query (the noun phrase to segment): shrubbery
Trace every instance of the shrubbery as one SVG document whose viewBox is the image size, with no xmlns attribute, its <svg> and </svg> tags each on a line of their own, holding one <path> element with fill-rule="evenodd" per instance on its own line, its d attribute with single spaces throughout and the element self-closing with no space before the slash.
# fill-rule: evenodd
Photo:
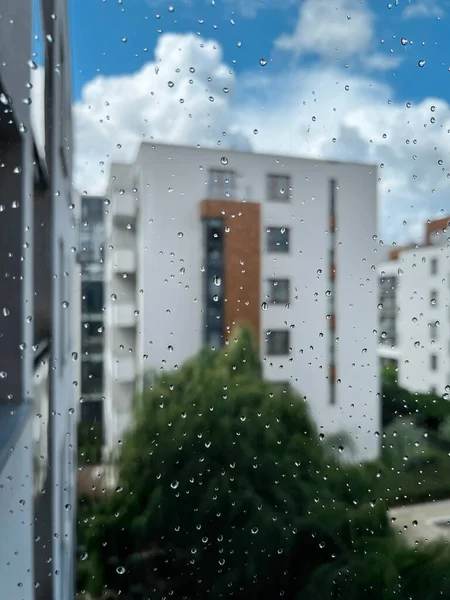
<svg viewBox="0 0 450 600">
<path fill-rule="evenodd" d="M 391 530 L 388 520 L 386 501 L 392 469 L 382 465 L 342 466 L 329 457 L 310 418 L 305 401 L 289 389 L 284 393 L 264 381 L 253 339 L 246 329 L 236 333 L 237 340 L 220 352 L 204 352 L 175 371 L 161 374 L 138 404 L 135 427 L 126 437 L 118 464 L 118 488 L 98 503 L 91 518 L 86 519 L 80 532 L 88 554 L 81 584 L 97 597 L 108 589 L 112 597 L 130 600 L 246 598 L 299 600 L 303 598 L 360 600 L 430 600 L 450 596 L 450 558 L 447 549 L 408 549 Z"/>
</svg>

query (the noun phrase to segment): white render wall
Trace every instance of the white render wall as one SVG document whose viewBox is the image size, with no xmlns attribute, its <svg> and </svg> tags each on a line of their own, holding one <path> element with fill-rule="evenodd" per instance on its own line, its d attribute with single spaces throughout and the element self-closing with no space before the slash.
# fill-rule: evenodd
<svg viewBox="0 0 450 600">
<path fill-rule="evenodd" d="M 128 299 L 133 300 L 138 311 L 136 358 L 138 372 L 173 368 L 198 351 L 203 341 L 202 273 L 203 253 L 200 202 L 208 197 L 208 170 L 225 169 L 235 171 L 247 201 L 261 202 L 261 242 L 264 248 L 267 226 L 290 227 L 290 254 L 262 254 L 261 304 L 264 300 L 266 278 L 287 276 L 291 282 L 291 307 L 270 306 L 262 312 L 261 357 L 264 361 L 264 375 L 271 380 L 289 381 L 310 400 L 311 411 L 324 433 L 349 432 L 355 443 L 357 460 L 377 457 L 380 419 L 377 347 L 377 242 L 374 238 L 377 228 L 376 170 L 374 166 L 319 161 L 227 151 L 143 144 L 134 166 L 113 165 L 109 194 L 135 187 L 139 212 L 130 246 L 137 255 L 136 292 L 128 291 Z M 329 349 L 328 297 L 330 266 L 328 260 L 329 199 L 331 178 L 336 180 L 337 245 L 336 254 L 336 293 L 337 379 L 336 405 L 330 406 L 328 375 Z M 291 327 L 291 356 L 265 358 L 264 332 L 268 329 Z M 293 199 L 285 203 L 266 201 L 267 174 L 285 174 L 291 177 Z M 109 408 L 105 412 L 110 443 L 122 435 L 116 430 L 119 398 L 124 389 L 106 378 L 106 395 Z M 106 293 L 107 311 L 111 293 L 123 293 L 122 282 L 113 280 Z M 107 345 L 113 343 L 112 334 L 107 332 Z M 221 160 L 223 156 L 229 161 L 225 167 Z M 109 234 L 117 239 L 112 228 Z"/>
</svg>

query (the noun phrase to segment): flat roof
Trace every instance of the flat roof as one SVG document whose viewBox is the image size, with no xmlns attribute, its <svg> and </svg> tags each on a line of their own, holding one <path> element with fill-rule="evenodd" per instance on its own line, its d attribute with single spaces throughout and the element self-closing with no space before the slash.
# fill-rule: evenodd
<svg viewBox="0 0 450 600">
<path fill-rule="evenodd" d="M 321 158 L 315 158 L 293 154 L 286 154 L 268 153 L 249 150 L 242 150 L 234 148 L 220 148 L 205 146 L 200 146 L 200 147 L 181 144 L 175 144 L 145 140 L 141 142 L 138 153 L 138 156 L 143 146 L 156 146 L 176 149 L 177 148 L 188 150 L 209 151 L 222 154 L 227 153 L 243 154 L 259 156 L 269 158 L 276 158 L 292 160 L 301 160 L 313 162 L 317 162 L 331 164 L 346 165 L 365 166 L 373 168 L 378 168 L 378 165 L 374 163 L 360 162 L 356 161 L 340 160 Z M 110 163 L 113 164 L 133 164 L 131 163 Z"/>
</svg>

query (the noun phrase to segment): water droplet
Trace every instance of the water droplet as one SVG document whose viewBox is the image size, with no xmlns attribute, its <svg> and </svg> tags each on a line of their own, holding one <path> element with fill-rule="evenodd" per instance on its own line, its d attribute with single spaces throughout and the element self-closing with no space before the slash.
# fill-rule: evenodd
<svg viewBox="0 0 450 600">
<path fill-rule="evenodd" d="M 422 59 L 418 61 L 418 66 L 422 68 L 423 67 L 424 67 L 426 61 Z"/>
<path fill-rule="evenodd" d="M 72 356 L 71 354 L 72 360 L 76 361 L 78 358 L 78 353 L 76 352 L 72 352 Z"/>
<path fill-rule="evenodd" d="M 67 301 L 63 301 L 62 303 L 62 307 L 64 308 L 68 308 L 69 306 L 69 302 Z"/>
<path fill-rule="evenodd" d="M 66 504 L 65 506 L 65 510 L 68 511 L 70 511 L 72 509 L 72 505 L 70 504 Z"/>
<path fill-rule="evenodd" d="M 228 163 L 228 158 L 224 156 L 224 157 L 221 158 L 221 162 L 223 165 L 227 165 Z"/>
<path fill-rule="evenodd" d="M 6 317 L 10 314 L 10 312 L 8 308 L 4 307 L 3 310 L 3 316 Z"/>
<path fill-rule="evenodd" d="M 251 533 L 254 535 L 258 533 L 259 529 L 256 527 L 254 527 L 251 529 Z"/>
<path fill-rule="evenodd" d="M 172 483 L 171 481 L 170 487 L 173 489 L 177 489 L 179 485 L 179 481 L 175 480 Z"/>
<path fill-rule="evenodd" d="M 267 65 L 267 60 L 265 58 L 261 58 L 259 61 L 259 64 L 263 67 Z"/>
<path fill-rule="evenodd" d="M 116 572 L 120 575 L 123 575 L 126 571 L 126 569 L 122 566 L 120 566 L 116 568 Z"/>
<path fill-rule="evenodd" d="M 183 238 L 184 237 L 184 233 L 180 231 L 177 233 L 177 237 L 179 238 Z"/>
<path fill-rule="evenodd" d="M 261 309 L 263 310 L 267 310 L 268 306 L 269 305 L 265 302 L 264 301 L 261 305 Z"/>
</svg>

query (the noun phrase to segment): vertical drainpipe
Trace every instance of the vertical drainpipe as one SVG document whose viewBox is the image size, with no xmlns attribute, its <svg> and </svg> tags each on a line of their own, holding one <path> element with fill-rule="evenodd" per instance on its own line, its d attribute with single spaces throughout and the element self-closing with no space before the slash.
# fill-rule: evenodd
<svg viewBox="0 0 450 600">
<path fill-rule="evenodd" d="M 336 326 L 335 306 L 336 298 L 336 231 L 337 227 L 336 218 L 336 181 L 331 178 L 330 185 L 329 212 L 329 231 L 331 238 L 329 252 L 329 259 L 330 269 L 329 273 L 330 293 L 330 307 L 328 320 L 329 324 L 329 364 L 330 404 L 335 404 L 336 400 L 336 357 L 335 348 Z"/>
</svg>

